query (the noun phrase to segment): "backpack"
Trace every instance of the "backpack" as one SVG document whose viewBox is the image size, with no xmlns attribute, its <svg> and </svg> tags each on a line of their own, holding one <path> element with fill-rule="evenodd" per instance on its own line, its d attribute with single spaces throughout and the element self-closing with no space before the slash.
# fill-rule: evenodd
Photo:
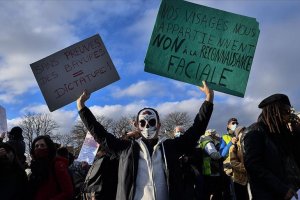
<svg viewBox="0 0 300 200">
<path fill-rule="evenodd" d="M 107 199 L 105 200 L 115 199 L 116 192 L 117 188 L 118 176 L 118 170 L 119 162 L 117 158 L 112 158 L 104 155 L 100 158 L 94 161 L 88 172 L 82 187 L 81 189 L 82 197 L 83 200 L 92 199 L 92 198 L 97 199 Z"/>
</svg>

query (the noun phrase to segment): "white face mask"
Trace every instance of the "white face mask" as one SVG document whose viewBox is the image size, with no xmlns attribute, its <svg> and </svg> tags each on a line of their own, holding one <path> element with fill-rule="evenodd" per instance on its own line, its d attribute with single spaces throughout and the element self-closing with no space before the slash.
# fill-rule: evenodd
<svg viewBox="0 0 300 200">
<path fill-rule="evenodd" d="M 181 133 L 182 132 L 175 132 L 174 136 L 175 138 L 180 137 Z"/>
<path fill-rule="evenodd" d="M 139 128 L 141 131 L 142 136 L 147 139 L 153 139 L 157 134 L 157 130 L 158 120 L 156 115 L 154 111 L 150 109 L 145 109 L 139 114 L 138 119 Z"/>
<path fill-rule="evenodd" d="M 237 124 L 234 124 L 230 126 L 230 130 L 235 131 L 235 130 L 237 126 Z"/>
</svg>

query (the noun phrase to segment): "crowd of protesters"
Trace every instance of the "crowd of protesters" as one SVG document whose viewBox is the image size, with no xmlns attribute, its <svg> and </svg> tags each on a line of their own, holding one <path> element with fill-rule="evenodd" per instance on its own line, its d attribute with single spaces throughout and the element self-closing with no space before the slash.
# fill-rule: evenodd
<svg viewBox="0 0 300 200">
<path fill-rule="evenodd" d="M 134 123 L 135 129 L 130 132 L 123 138 L 117 138 L 108 132 L 96 119 L 90 110 L 85 106 L 85 102 L 90 98 L 90 94 L 86 91 L 77 99 L 77 108 L 82 121 L 100 146 L 92 166 L 85 162 L 74 161 L 74 155 L 64 147 L 58 147 L 48 135 L 35 137 L 30 150 L 31 162 L 26 164 L 25 157 L 25 145 L 21 127 L 13 127 L 8 134 L 8 142 L 0 141 L 0 181 L 1 199 L 6 200 L 114 200 L 174 200 L 180 199 L 195 200 L 246 200 L 250 199 L 259 200 L 285 200 L 296 198 L 300 185 L 300 119 L 294 114 L 288 97 L 283 94 L 274 94 L 264 99 L 258 106 L 262 111 L 256 122 L 249 126 L 240 126 L 237 118 L 230 117 L 223 129 L 228 132 L 221 134 L 214 129 L 207 128 L 213 109 L 214 92 L 203 81 L 203 87 L 199 87 L 200 91 L 204 93 L 206 98 L 195 117 L 193 125 L 186 130 L 182 124 L 174 126 L 173 137 L 159 136 L 160 121 L 158 112 L 152 108 L 144 108 L 138 112 Z"/>
</svg>

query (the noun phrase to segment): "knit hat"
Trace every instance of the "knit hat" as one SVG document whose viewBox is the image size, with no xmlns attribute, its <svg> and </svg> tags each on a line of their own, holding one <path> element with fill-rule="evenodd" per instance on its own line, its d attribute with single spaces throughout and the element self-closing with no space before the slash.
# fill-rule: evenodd
<svg viewBox="0 0 300 200">
<path fill-rule="evenodd" d="M 286 105 L 291 106 L 288 96 L 287 96 L 283 94 L 274 94 L 270 96 L 261 101 L 261 102 L 258 106 L 258 108 L 262 108 L 276 102 L 279 102 Z"/>
</svg>

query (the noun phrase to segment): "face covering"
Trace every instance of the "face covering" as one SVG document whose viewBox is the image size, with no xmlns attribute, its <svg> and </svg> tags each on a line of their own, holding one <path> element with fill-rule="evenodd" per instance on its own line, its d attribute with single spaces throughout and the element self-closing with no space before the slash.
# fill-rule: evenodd
<svg viewBox="0 0 300 200">
<path fill-rule="evenodd" d="M 38 158 L 36 159 L 40 158 L 44 158 L 48 156 L 49 154 L 49 152 L 47 148 L 44 148 L 42 149 L 39 148 L 34 150 L 35 158 Z"/>
<path fill-rule="evenodd" d="M 175 138 L 180 137 L 181 133 L 182 132 L 175 132 L 174 136 Z"/>
<path fill-rule="evenodd" d="M 235 130 L 237 126 L 237 124 L 232 125 L 230 126 L 230 130 L 235 131 Z"/>
<path fill-rule="evenodd" d="M 142 136 L 147 139 L 152 139 L 156 136 L 157 130 L 157 126 L 158 120 L 156 115 L 154 111 L 150 109 L 145 109 L 139 114 L 138 119 L 139 124 L 139 128 L 141 131 Z"/>
</svg>

